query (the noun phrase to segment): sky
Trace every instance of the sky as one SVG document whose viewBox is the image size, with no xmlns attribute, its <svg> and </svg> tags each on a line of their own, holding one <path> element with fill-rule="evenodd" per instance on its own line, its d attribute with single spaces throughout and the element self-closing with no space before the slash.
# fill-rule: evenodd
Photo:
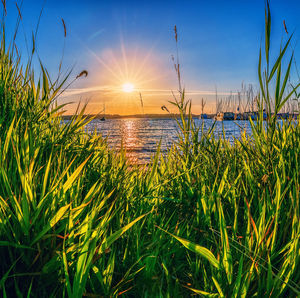
<svg viewBox="0 0 300 298">
<path fill-rule="evenodd" d="M 22 15 L 22 19 L 17 38 L 18 48 L 25 62 L 32 47 L 31 37 L 37 25 L 41 9 L 43 9 L 39 24 L 36 41 L 35 74 L 39 73 L 38 56 L 47 69 L 52 79 L 63 78 L 64 74 L 72 69 L 68 82 L 72 81 L 83 70 L 88 71 L 88 77 L 83 76 L 74 81 L 60 97 L 59 103 L 74 102 L 66 107 L 68 113 L 73 113 L 78 103 L 88 103 L 87 112 L 92 114 L 102 112 L 104 107 L 107 114 L 163 113 L 161 106 L 165 105 L 172 109 L 168 101 L 173 100 L 172 90 L 176 97 L 178 84 L 172 56 L 176 58 L 177 49 L 174 37 L 174 24 L 178 30 L 178 53 L 181 72 L 182 84 L 186 91 L 186 97 L 192 100 L 194 113 L 200 113 L 202 97 L 206 101 L 205 112 L 210 113 L 215 111 L 216 89 L 219 98 L 226 97 L 239 91 L 242 85 L 252 84 L 255 91 L 258 87 L 257 69 L 259 49 L 264 37 L 264 0 L 225 0 L 145 1 L 141 0 L 88 1 L 67 0 L 61 1 L 54 0 L 42 1 L 25 0 L 18 3 Z M 283 25 L 284 19 L 289 33 L 295 32 L 290 51 L 295 47 L 295 60 L 300 61 L 300 51 L 298 43 L 300 35 L 300 0 L 271 0 L 272 29 L 271 38 L 274 56 L 278 53 L 280 44 L 288 38 Z M 7 14 L 6 18 L 7 38 L 13 35 L 18 13 L 14 1 L 7 0 Z M 134 87 L 133 92 L 124 92 L 122 85 L 131 83 Z M 59 74 L 59 66 L 62 59 L 63 74 Z M 62 18 L 67 26 L 65 38 Z"/>
</svg>

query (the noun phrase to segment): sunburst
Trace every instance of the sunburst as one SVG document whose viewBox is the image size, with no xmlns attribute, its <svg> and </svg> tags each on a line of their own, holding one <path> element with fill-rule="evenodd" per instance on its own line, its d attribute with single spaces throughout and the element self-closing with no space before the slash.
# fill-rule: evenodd
<svg viewBox="0 0 300 298">
<path fill-rule="evenodd" d="M 130 93 L 134 91 L 135 89 L 134 85 L 132 83 L 126 82 L 128 83 L 124 83 L 122 86 L 122 90 L 123 92 Z"/>
</svg>

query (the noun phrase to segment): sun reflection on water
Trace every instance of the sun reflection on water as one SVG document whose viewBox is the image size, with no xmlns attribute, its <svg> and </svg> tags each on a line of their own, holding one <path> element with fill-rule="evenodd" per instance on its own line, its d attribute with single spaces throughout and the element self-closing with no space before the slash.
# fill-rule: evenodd
<svg viewBox="0 0 300 298">
<path fill-rule="evenodd" d="M 136 121 L 131 120 L 127 120 L 122 122 L 122 129 L 121 127 L 122 133 L 122 138 L 123 144 L 126 150 L 128 151 L 128 150 L 136 148 L 139 142 L 139 140 L 137 136 L 137 132 Z"/>
</svg>

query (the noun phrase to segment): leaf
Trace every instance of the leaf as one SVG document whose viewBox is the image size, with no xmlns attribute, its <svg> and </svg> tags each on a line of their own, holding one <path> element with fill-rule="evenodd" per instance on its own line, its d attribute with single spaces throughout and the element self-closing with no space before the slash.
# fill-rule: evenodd
<svg viewBox="0 0 300 298">
<path fill-rule="evenodd" d="M 64 271 L 66 279 L 65 285 L 67 289 L 68 296 L 71 297 L 73 296 L 72 293 L 71 285 L 70 280 L 68 269 L 68 265 L 67 258 L 65 251 L 63 251 L 62 256 L 63 254 L 63 259 Z"/>
<path fill-rule="evenodd" d="M 50 229 L 56 225 L 66 212 L 69 208 L 71 204 L 71 203 L 67 205 L 60 208 L 57 212 L 52 218 L 49 223 L 35 238 L 32 242 L 31 245 L 33 245 L 43 237 Z"/>
<path fill-rule="evenodd" d="M 225 270 L 229 284 L 231 284 L 232 280 L 232 270 L 233 272 L 232 258 L 229 243 L 225 220 L 223 210 L 222 204 L 220 198 L 218 198 L 217 203 L 219 215 L 219 220 L 221 239 L 222 245 L 222 249 L 223 257 L 222 262 L 225 269 Z"/>
<path fill-rule="evenodd" d="M 104 240 L 99 250 L 99 253 L 103 253 L 109 246 L 119 238 L 129 229 L 138 221 L 148 214 L 150 213 L 146 213 L 146 214 L 140 216 L 127 225 L 115 232 Z"/>
<path fill-rule="evenodd" d="M 224 293 L 223 293 L 219 284 L 217 280 L 213 277 L 212 278 L 212 279 L 219 293 L 220 297 L 225 297 Z"/>
<path fill-rule="evenodd" d="M 271 16 L 270 12 L 269 1 L 267 0 L 266 4 L 265 15 L 265 48 L 266 60 L 268 64 L 269 62 L 269 57 L 270 41 L 271 23 Z"/>
<path fill-rule="evenodd" d="M 286 44 L 284 48 L 280 53 L 280 54 L 277 59 L 273 66 L 273 67 L 270 74 L 268 78 L 268 82 L 270 82 L 272 78 L 276 71 L 276 70 L 279 66 L 283 57 L 290 42 L 293 35 L 294 34 L 292 34 Z"/>
<path fill-rule="evenodd" d="M 83 168 L 89 159 L 91 155 L 82 163 L 82 164 L 78 166 L 78 167 L 72 174 L 64 184 L 63 187 L 63 193 L 67 193 L 66 192 L 72 185 L 72 184 L 79 175 L 81 172 Z"/>
<path fill-rule="evenodd" d="M 204 247 L 189 241 L 180 237 L 174 235 L 157 226 L 160 229 L 166 233 L 172 236 L 187 248 L 192 251 L 200 255 L 210 262 L 214 267 L 219 269 L 219 262 L 215 257 L 211 251 Z"/>
<path fill-rule="evenodd" d="M 184 286 L 188 289 L 199 295 L 211 298 L 215 297 L 219 297 L 219 294 L 217 293 L 209 293 L 204 291 L 198 290 L 190 287 Z"/>
<path fill-rule="evenodd" d="M 4 162 L 7 156 L 8 148 L 11 138 L 12 132 L 15 127 L 14 128 L 15 121 L 15 117 L 12 121 L 10 126 L 7 132 L 4 144 L 1 155 L 2 162 Z"/>
<path fill-rule="evenodd" d="M 242 254 L 239 262 L 239 267 L 236 280 L 234 285 L 233 294 L 232 292 L 232 297 L 236 297 L 235 298 L 239 297 L 239 294 L 240 290 L 239 292 L 241 285 L 241 281 L 243 270 L 243 256 Z"/>
<path fill-rule="evenodd" d="M 293 60 L 293 55 L 292 55 L 289 63 L 288 68 L 286 72 L 286 74 L 281 88 L 280 95 L 279 94 L 280 101 L 281 101 L 283 94 L 285 90 L 286 85 L 290 74 L 291 65 Z"/>
<path fill-rule="evenodd" d="M 23 249 L 35 250 L 32 247 L 24 245 L 19 245 L 21 244 L 14 243 L 7 241 L 0 241 L 0 247 L 4 246 L 9 247 L 13 247 Z"/>
</svg>

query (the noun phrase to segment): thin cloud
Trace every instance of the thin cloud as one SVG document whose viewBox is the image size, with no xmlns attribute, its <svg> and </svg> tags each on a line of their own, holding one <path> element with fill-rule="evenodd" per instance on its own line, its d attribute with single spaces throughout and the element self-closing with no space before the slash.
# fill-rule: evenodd
<svg viewBox="0 0 300 298">
<path fill-rule="evenodd" d="M 97 31 L 90 36 L 88 37 L 88 41 L 89 41 L 95 38 L 105 32 L 105 30 L 106 29 L 102 28 L 101 29 Z"/>
<path fill-rule="evenodd" d="M 81 88 L 68 89 L 63 95 L 62 93 L 62 97 L 68 97 L 70 96 L 97 92 L 109 94 L 110 93 L 112 94 L 117 92 L 118 93 L 122 93 L 122 89 L 115 86 L 108 85 L 104 85 L 106 86 L 100 86 Z M 143 94 L 143 95 L 152 96 L 168 96 L 172 95 L 172 89 L 136 89 L 135 92 L 139 92 Z M 201 95 L 205 96 L 216 95 L 216 91 L 204 90 L 191 90 L 184 93 L 187 95 Z M 218 91 L 217 94 L 218 96 L 222 96 L 237 95 L 237 92 Z"/>
<path fill-rule="evenodd" d="M 79 95 L 88 93 L 99 92 L 112 93 L 116 91 L 115 88 L 115 87 L 107 85 L 103 86 L 90 87 L 82 88 L 76 88 L 68 89 L 60 96 L 63 97 L 67 97 L 75 95 Z"/>
</svg>

